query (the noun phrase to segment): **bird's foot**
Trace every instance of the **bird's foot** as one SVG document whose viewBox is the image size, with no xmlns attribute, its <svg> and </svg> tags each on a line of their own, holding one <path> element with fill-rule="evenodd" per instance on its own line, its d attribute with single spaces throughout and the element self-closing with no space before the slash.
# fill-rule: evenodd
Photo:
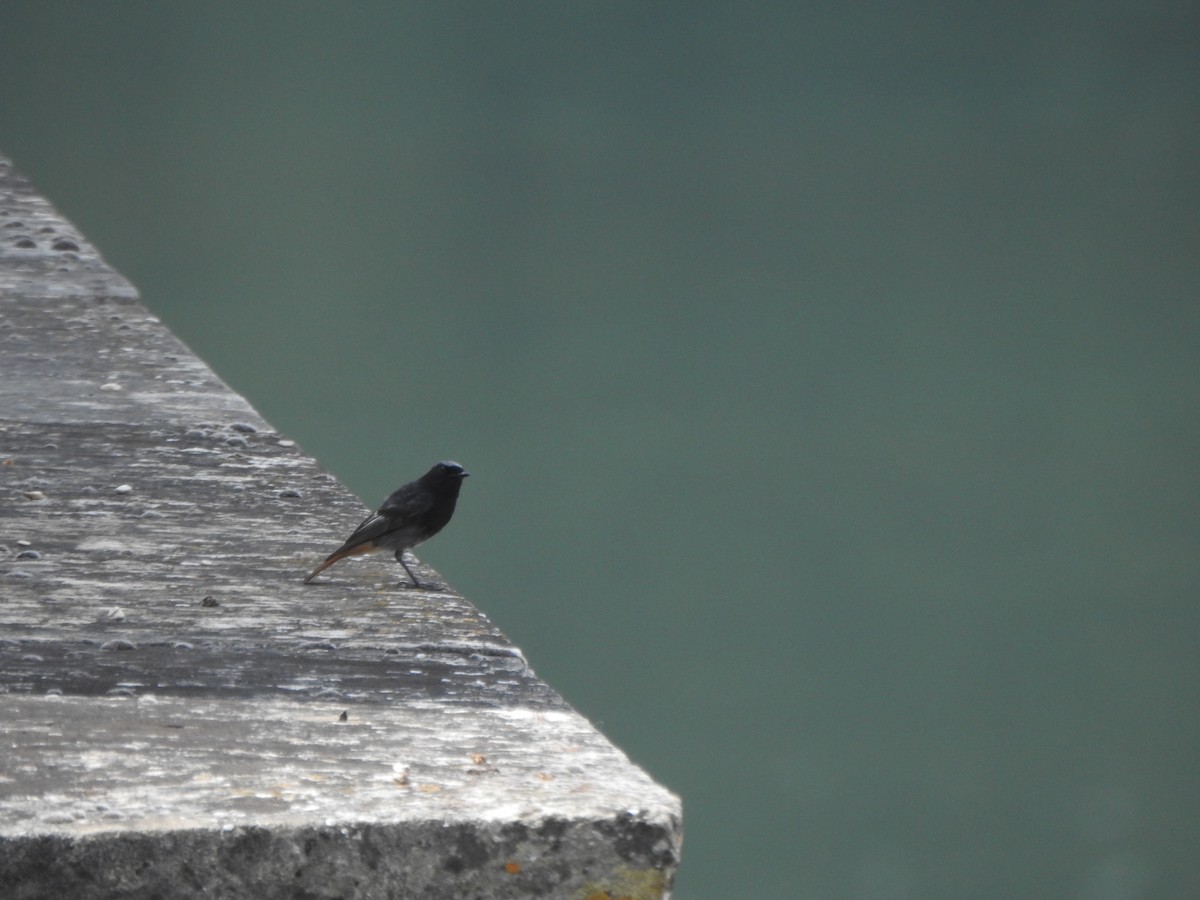
<svg viewBox="0 0 1200 900">
<path fill-rule="evenodd" d="M 397 587 L 410 590 L 431 591 L 440 591 L 445 589 L 446 585 L 435 582 L 419 582 L 414 579 L 412 582 L 402 581 L 397 584 Z"/>
</svg>

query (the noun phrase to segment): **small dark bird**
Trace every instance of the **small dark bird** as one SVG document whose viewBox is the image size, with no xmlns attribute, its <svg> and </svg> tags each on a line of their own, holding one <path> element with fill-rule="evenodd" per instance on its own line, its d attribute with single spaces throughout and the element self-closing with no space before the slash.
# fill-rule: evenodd
<svg viewBox="0 0 1200 900">
<path fill-rule="evenodd" d="M 463 479 L 469 475 L 458 462 L 443 461 L 436 464 L 420 478 L 399 488 L 387 498 L 376 512 L 368 516 L 346 540 L 342 546 L 328 557 L 303 580 L 308 584 L 320 572 L 346 557 L 381 550 L 394 551 L 395 558 L 405 570 L 417 589 L 423 587 L 402 557 L 406 551 L 431 538 L 444 528 L 453 515 Z"/>
</svg>

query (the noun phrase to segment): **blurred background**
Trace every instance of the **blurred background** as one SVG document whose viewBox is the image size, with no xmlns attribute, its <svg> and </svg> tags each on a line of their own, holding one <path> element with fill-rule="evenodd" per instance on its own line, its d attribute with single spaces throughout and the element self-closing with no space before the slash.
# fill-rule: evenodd
<svg viewBox="0 0 1200 900">
<path fill-rule="evenodd" d="M 442 457 L 458 458 L 472 472 L 453 526 L 420 554 L 507 631 L 543 677 L 685 803 L 686 845 L 676 898 L 1194 898 L 1200 895 L 1200 414 L 1200 6 L 1171 2 L 847 3 L 55 2 L 6 2 L 0 29 L 0 147 L 143 293 L 145 303 L 224 378 L 371 505 Z"/>
</svg>

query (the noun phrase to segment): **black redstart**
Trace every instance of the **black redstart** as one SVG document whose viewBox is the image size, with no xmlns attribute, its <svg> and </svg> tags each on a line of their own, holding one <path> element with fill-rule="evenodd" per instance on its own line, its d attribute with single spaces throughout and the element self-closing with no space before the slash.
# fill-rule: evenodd
<svg viewBox="0 0 1200 900">
<path fill-rule="evenodd" d="M 341 547 L 329 556 L 303 580 L 308 584 L 320 572 L 346 557 L 381 550 L 390 550 L 412 580 L 414 587 L 420 588 L 421 584 L 403 559 L 403 553 L 439 533 L 451 519 L 464 478 L 469 475 L 458 462 L 443 461 L 436 464 L 420 478 L 397 489 L 383 503 L 378 510 L 367 517 L 346 540 Z"/>
</svg>

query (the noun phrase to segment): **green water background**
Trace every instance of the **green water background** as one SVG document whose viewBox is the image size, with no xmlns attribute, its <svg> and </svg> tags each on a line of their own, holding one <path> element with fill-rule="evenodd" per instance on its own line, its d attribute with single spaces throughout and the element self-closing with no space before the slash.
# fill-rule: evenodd
<svg viewBox="0 0 1200 900">
<path fill-rule="evenodd" d="M 535 670 L 685 803 L 686 847 L 676 898 L 722 898 L 1192 898 L 1200 896 L 1200 409 L 1200 7 L 1181 3 L 281 3 L 9 2 L 0 20 L 0 146 L 139 289 L 149 307 L 261 411 L 371 504 L 440 457 L 459 458 L 473 474 L 451 529 L 420 552 L 523 647 Z"/>
</svg>

